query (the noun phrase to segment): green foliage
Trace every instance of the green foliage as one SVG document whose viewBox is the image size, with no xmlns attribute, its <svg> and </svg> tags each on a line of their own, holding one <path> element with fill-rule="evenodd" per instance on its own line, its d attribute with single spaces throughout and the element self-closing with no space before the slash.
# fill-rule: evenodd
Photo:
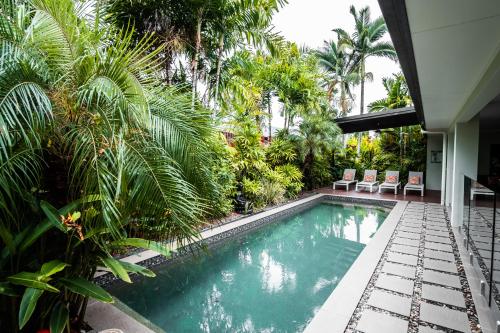
<svg viewBox="0 0 500 333">
<path fill-rule="evenodd" d="M 298 158 L 296 150 L 296 147 L 292 141 L 279 138 L 275 138 L 266 150 L 266 158 L 268 162 L 271 166 L 277 166 L 284 163 L 298 163 Z"/>
<path fill-rule="evenodd" d="M 298 167 L 294 165 L 290 164 L 286 164 L 275 167 L 275 171 L 281 175 L 281 183 L 286 191 L 285 196 L 289 198 L 295 198 L 299 194 L 303 187 L 302 179 L 303 177 L 302 173 Z"/>
</svg>

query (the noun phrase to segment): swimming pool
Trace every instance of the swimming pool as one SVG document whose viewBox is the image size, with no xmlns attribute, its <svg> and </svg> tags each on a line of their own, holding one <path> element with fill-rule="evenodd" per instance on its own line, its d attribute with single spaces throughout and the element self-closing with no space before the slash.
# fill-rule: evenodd
<svg viewBox="0 0 500 333">
<path fill-rule="evenodd" d="M 155 267 L 157 278 L 141 278 L 133 284 L 116 283 L 109 287 L 110 292 L 131 308 L 167 332 L 300 332 L 304 329 L 381 225 L 388 213 L 387 209 L 378 207 L 327 202 L 321 202 L 316 205 L 294 215 L 282 218 L 278 223 L 268 224 L 242 236 L 230 239 L 206 253 L 180 259 L 168 264 Z"/>
</svg>

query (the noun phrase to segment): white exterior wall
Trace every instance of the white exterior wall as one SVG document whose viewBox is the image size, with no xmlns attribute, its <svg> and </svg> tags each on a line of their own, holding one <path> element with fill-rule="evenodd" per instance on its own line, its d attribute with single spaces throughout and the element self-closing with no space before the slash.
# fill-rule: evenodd
<svg viewBox="0 0 500 333">
<path fill-rule="evenodd" d="M 442 163 L 431 163 L 431 151 L 443 151 L 443 135 L 427 135 L 427 151 L 426 174 L 426 181 L 425 185 L 427 190 L 441 190 L 442 168 Z"/>
<path fill-rule="evenodd" d="M 476 179 L 478 170 L 477 165 L 479 149 L 479 118 L 476 117 L 466 123 L 455 123 L 453 169 L 448 171 L 453 173 L 452 203 L 452 225 L 457 226 L 462 224 L 463 212 L 463 191 L 464 175 Z"/>
<path fill-rule="evenodd" d="M 446 187 L 445 196 L 445 202 L 446 206 L 451 206 L 452 202 L 453 184 L 453 174 L 454 152 L 454 145 L 455 141 L 454 136 L 454 131 L 449 131 L 448 134 L 448 138 L 447 145 L 448 143 L 447 154 L 447 163 L 446 180 L 445 189 Z"/>
</svg>

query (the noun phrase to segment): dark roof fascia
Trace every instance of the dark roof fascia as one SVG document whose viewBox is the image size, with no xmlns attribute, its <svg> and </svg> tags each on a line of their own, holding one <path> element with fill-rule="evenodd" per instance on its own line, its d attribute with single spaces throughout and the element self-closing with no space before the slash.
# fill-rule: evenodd
<svg viewBox="0 0 500 333">
<path fill-rule="evenodd" d="M 415 108 L 411 107 L 403 108 L 383 111 L 339 118 L 335 120 L 337 124 L 344 133 L 350 133 L 398 127 L 403 126 L 407 126 L 420 124 Z"/>
<path fill-rule="evenodd" d="M 378 0 L 382 13 L 395 48 L 404 74 L 406 79 L 417 115 L 420 124 L 425 130 L 425 121 L 419 82 L 411 34 L 408 19 L 406 7 L 404 0 Z"/>
</svg>

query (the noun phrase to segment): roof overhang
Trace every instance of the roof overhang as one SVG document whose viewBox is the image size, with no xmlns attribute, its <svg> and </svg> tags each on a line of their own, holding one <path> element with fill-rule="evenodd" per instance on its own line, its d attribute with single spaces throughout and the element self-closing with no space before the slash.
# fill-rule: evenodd
<svg viewBox="0 0 500 333">
<path fill-rule="evenodd" d="M 336 119 L 336 123 L 344 133 L 350 133 L 359 132 L 404 126 L 416 125 L 420 123 L 418 115 L 414 107 L 410 107 L 406 108 L 403 108 L 377 112 L 368 113 L 360 115 L 338 118 Z"/>
<path fill-rule="evenodd" d="M 410 90 L 420 122 L 425 121 L 426 129 L 449 128 L 456 122 L 467 122 L 500 93 L 500 0 L 441 0 L 437 1 L 427 0 L 378 0 Z"/>
<path fill-rule="evenodd" d="M 425 119 L 423 109 L 418 76 L 409 24 L 406 9 L 405 1 L 399 0 L 379 0 L 379 4 L 398 56 L 401 67 L 406 79 L 410 92 L 419 123 L 425 129 Z"/>
</svg>

